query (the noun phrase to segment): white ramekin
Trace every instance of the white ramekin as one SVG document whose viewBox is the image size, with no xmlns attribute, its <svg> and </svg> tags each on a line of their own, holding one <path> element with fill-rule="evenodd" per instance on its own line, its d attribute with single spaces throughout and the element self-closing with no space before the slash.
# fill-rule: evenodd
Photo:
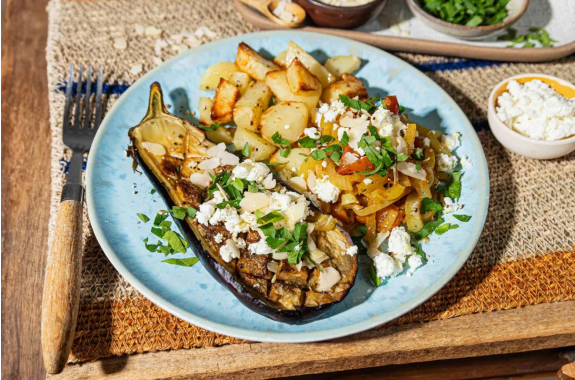
<svg viewBox="0 0 575 380">
<path fill-rule="evenodd" d="M 497 84 L 490 94 L 488 106 L 488 120 L 491 130 L 499 142 L 508 149 L 518 154 L 535 159 L 552 159 L 560 157 L 575 151 L 575 136 L 560 140 L 549 141 L 545 140 L 540 140 L 527 137 L 505 125 L 498 117 L 496 113 L 496 106 L 497 98 L 506 91 L 508 81 L 513 80 L 523 83 L 536 79 L 539 79 L 553 87 L 557 92 L 569 98 L 575 97 L 575 85 L 557 77 L 541 74 L 529 73 L 531 74 L 523 74 L 511 77 Z"/>
</svg>

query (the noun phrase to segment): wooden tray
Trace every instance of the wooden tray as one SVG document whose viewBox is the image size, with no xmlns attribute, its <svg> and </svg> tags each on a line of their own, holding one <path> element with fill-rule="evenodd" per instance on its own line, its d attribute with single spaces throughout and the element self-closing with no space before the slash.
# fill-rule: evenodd
<svg viewBox="0 0 575 380">
<path fill-rule="evenodd" d="M 429 40 L 396 36 L 379 35 L 355 30 L 346 30 L 303 26 L 302 30 L 339 36 L 366 43 L 390 51 L 416 53 L 497 61 L 534 62 L 542 62 L 556 60 L 575 53 L 575 41 L 570 42 L 556 47 L 540 48 L 529 48 L 525 49 L 485 46 L 481 46 L 468 43 L 459 43 Z M 274 23 L 256 11 L 237 0 L 233 0 L 237 10 L 247 21 L 260 28 L 266 30 L 289 29 Z"/>
</svg>

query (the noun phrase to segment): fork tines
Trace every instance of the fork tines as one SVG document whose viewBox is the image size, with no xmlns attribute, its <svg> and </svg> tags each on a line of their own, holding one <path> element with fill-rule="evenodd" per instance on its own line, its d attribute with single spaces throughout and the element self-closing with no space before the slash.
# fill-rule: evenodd
<svg viewBox="0 0 575 380">
<path fill-rule="evenodd" d="M 91 106 L 92 84 L 92 66 L 88 67 L 87 79 L 86 82 L 85 92 L 83 95 L 83 65 L 80 64 L 76 89 L 74 97 L 74 114 L 72 127 L 81 128 L 82 126 L 81 121 L 82 97 L 84 97 L 84 113 L 83 128 L 90 128 L 91 124 L 91 118 L 92 110 Z M 70 65 L 65 94 L 66 93 L 63 126 L 64 129 L 70 127 L 70 109 L 72 105 L 72 94 L 74 86 L 74 64 Z M 95 114 L 93 128 L 97 129 L 102 121 L 102 112 L 103 70 L 101 65 L 98 70 L 98 74 L 96 86 L 95 105 Z"/>
</svg>

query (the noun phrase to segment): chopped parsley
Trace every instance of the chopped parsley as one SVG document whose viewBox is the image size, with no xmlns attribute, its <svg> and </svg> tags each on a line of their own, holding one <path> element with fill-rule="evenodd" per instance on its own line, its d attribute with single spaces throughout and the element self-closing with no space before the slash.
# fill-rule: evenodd
<svg viewBox="0 0 575 380">
<path fill-rule="evenodd" d="M 435 211 L 434 216 L 439 216 L 443 210 L 443 206 L 438 201 L 430 199 L 431 198 L 423 198 L 421 203 L 422 203 L 420 211 L 422 212 L 420 213 L 425 213 L 429 211 Z"/>
<path fill-rule="evenodd" d="M 272 141 L 280 146 L 280 155 L 286 159 L 289 155 L 291 151 L 291 145 L 290 141 L 280 136 L 279 132 L 275 132 L 272 136 Z"/>
<path fill-rule="evenodd" d="M 196 264 L 199 260 L 197 257 L 192 257 L 188 258 L 181 258 L 183 259 L 173 258 L 168 259 L 161 261 L 163 262 L 174 265 L 182 266 L 186 267 L 190 267 Z"/>
<path fill-rule="evenodd" d="M 370 276 L 371 280 L 374 285 L 374 286 L 378 287 L 382 284 L 381 280 L 377 275 L 377 271 L 374 264 L 372 263 L 370 267 Z"/>
<path fill-rule="evenodd" d="M 543 47 L 551 47 L 558 41 L 551 39 L 548 33 L 545 29 L 533 27 L 529 29 L 530 33 L 519 35 L 517 34 L 517 30 L 513 28 L 507 28 L 507 34 L 498 37 L 498 40 L 511 42 L 512 43 L 506 47 L 515 47 L 515 45 L 523 43 L 522 48 L 535 47 L 537 42 Z"/>
<path fill-rule="evenodd" d="M 246 143 L 243 148 L 242 151 L 242 155 L 247 158 L 249 158 L 250 154 L 250 148 L 249 143 Z"/>
<path fill-rule="evenodd" d="M 426 223 L 422 229 L 418 232 L 413 234 L 413 237 L 417 240 L 421 240 L 430 235 L 441 225 L 445 222 L 443 218 L 438 218 L 437 220 Z"/>
<path fill-rule="evenodd" d="M 341 94 L 340 93 L 339 98 L 345 106 L 358 110 L 364 110 L 369 112 L 371 110 L 376 107 L 375 105 L 362 102 L 358 100 L 353 99 Z M 372 99 L 374 98 L 369 98 Z"/>
<path fill-rule="evenodd" d="M 447 22 L 455 24 L 473 27 L 498 24 L 504 20 L 508 14 L 506 7 L 510 0 L 419 0 L 419 5 L 428 13 Z"/>
<path fill-rule="evenodd" d="M 155 194 L 156 193 L 156 189 L 151 189 L 150 194 Z"/>
<path fill-rule="evenodd" d="M 463 222 L 468 222 L 471 218 L 471 216 L 462 214 L 454 214 L 453 217 Z"/>
<path fill-rule="evenodd" d="M 435 233 L 438 235 L 441 235 L 450 230 L 450 223 L 444 223 L 435 229 Z"/>
<path fill-rule="evenodd" d="M 200 125 L 198 127 L 203 130 L 206 131 L 213 131 L 217 130 L 220 126 L 220 123 L 214 124 L 213 122 L 210 126 L 206 126 Z"/>
<path fill-rule="evenodd" d="M 324 135 L 317 139 L 314 139 L 308 136 L 301 138 L 298 142 L 302 147 L 314 149 L 314 150 L 310 155 L 315 161 L 321 161 L 329 156 L 334 162 L 339 162 L 340 159 L 343 152 L 343 147 L 347 145 L 349 141 L 349 137 L 345 131 L 341 140 L 341 141 L 336 144 L 331 145 L 325 148 L 320 148 L 325 144 L 329 143 L 335 140 L 332 136 Z"/>
<path fill-rule="evenodd" d="M 141 213 L 137 213 L 137 215 L 142 222 L 147 223 L 150 219 L 146 215 Z"/>
</svg>

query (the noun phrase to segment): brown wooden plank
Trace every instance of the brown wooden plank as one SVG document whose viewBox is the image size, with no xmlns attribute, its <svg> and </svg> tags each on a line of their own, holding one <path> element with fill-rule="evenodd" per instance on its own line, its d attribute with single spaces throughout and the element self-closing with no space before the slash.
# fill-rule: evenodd
<svg viewBox="0 0 575 380">
<path fill-rule="evenodd" d="M 326 379 L 335 380 L 393 380 L 397 379 L 406 380 L 462 380 L 501 377 L 517 379 L 529 376 L 533 378 L 544 377 L 550 374 L 557 380 L 556 371 L 569 360 L 560 356 L 562 349 L 547 350 L 513 354 L 488 356 L 484 357 L 437 361 L 433 362 L 386 366 L 368 369 L 362 369 L 342 372 L 299 376 L 286 378 L 285 380 L 322 380 Z"/>
<path fill-rule="evenodd" d="M 338 371 L 387 365 L 490 355 L 527 351 L 572 345 L 575 341 L 575 301 L 544 304 L 517 309 L 472 315 L 427 323 L 388 327 L 329 342 L 309 344 L 281 344 L 259 343 L 145 354 L 105 359 L 97 362 L 68 366 L 61 375 L 49 376 L 50 379 L 104 379 L 134 379 L 143 380 L 200 378 L 205 379 L 259 379 Z"/>
<path fill-rule="evenodd" d="M 47 29 L 46 0 L 10 0 L 7 6 L 2 48 L 2 220 L 4 225 L 2 231 L 2 379 L 38 379 L 44 376 L 40 343 L 40 308 L 45 259 L 49 210 L 50 155 L 45 52 Z M 452 320 L 384 329 L 337 341 L 306 346 L 258 344 L 146 354 L 114 358 L 67 368 L 61 378 L 102 378 L 109 372 L 110 378 L 139 379 L 187 378 L 194 373 L 199 377 L 257 378 L 303 374 L 448 358 L 530 350 L 572 344 L 575 340 L 574 328 L 569 324 L 568 313 L 575 313 L 573 302 L 554 305 L 543 305 L 510 311 L 464 317 Z M 561 324 L 558 318 L 565 318 Z"/>
<path fill-rule="evenodd" d="M 1 154 L 2 180 L 2 340 L 2 379 L 39 379 L 45 377 L 41 358 L 40 331 L 40 309 L 47 244 L 50 189 L 50 139 L 45 49 L 47 37 L 47 26 L 46 1 L 36 0 L 8 0 L 2 45 L 2 150 Z"/>
</svg>

